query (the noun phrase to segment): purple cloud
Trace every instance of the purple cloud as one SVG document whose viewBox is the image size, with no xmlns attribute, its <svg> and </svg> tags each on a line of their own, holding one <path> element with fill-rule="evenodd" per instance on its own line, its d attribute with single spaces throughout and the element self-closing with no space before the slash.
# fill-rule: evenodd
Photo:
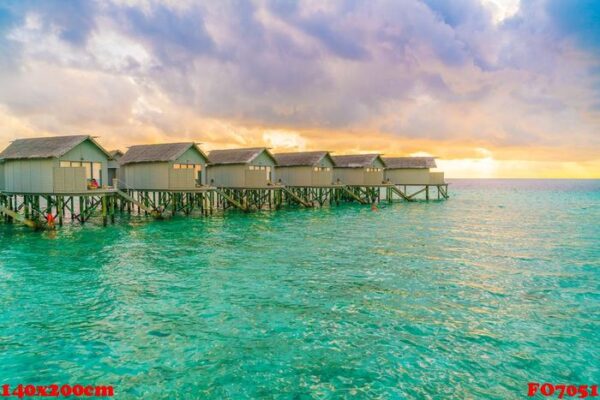
<svg viewBox="0 0 600 400">
<path fill-rule="evenodd" d="M 596 145 L 599 95 L 598 9 L 591 1 L 562 2 L 558 0 L 523 1 L 517 14 L 503 21 L 495 21 L 487 4 L 479 1 L 395 0 L 312 2 L 271 1 L 181 2 L 146 1 L 136 5 L 115 0 L 94 2 L 10 1 L 0 6 L 0 86 L 0 106 L 44 130 L 58 130 L 95 124 L 125 127 L 143 125 L 164 133 L 181 126 L 187 118 L 218 119 L 245 126 L 270 126 L 297 129 L 366 130 L 411 137 L 444 140 L 482 140 L 504 145 L 530 143 L 569 145 L 574 139 Z M 62 85 L 43 84 L 45 76 Z M 82 94 L 96 101 L 85 101 Z"/>
</svg>

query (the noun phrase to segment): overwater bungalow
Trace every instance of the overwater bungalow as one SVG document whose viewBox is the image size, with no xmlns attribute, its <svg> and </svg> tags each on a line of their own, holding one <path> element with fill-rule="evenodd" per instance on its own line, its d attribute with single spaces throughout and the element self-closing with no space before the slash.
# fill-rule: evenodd
<svg viewBox="0 0 600 400">
<path fill-rule="evenodd" d="M 190 142 L 173 143 L 142 145 L 132 146 L 119 160 L 123 182 L 120 186 L 127 189 L 155 191 L 180 190 L 192 190 L 206 183 L 206 166 L 208 159 L 195 143 Z"/>
<path fill-rule="evenodd" d="M 84 192 L 88 190 L 104 187 L 110 184 L 107 180 L 108 172 L 107 168 L 110 155 L 93 137 L 86 135 L 65 136 L 19 139 L 14 141 L 0 153 L 0 161 L 3 165 L 2 170 L 4 191 L 16 193 L 33 193 L 44 194 L 74 192 Z"/>
<path fill-rule="evenodd" d="M 119 175 L 120 168 L 119 159 L 125 154 L 120 150 L 109 150 L 110 157 L 108 163 L 108 181 L 111 186 L 113 185 L 113 180 L 118 178 L 119 179 L 123 179 Z"/>
<path fill-rule="evenodd" d="M 359 155 L 340 155 L 332 156 L 335 166 L 333 172 L 335 182 L 350 186 L 364 186 L 381 185 L 384 181 L 384 173 L 385 163 L 379 154 L 361 154 Z"/>
<path fill-rule="evenodd" d="M 272 185 L 274 169 L 276 165 L 276 160 L 267 148 L 262 147 L 260 148 L 228 149 L 226 150 L 214 150 L 209 153 L 209 157 L 210 163 L 208 167 L 208 183 L 212 186 L 227 188 L 260 188 Z"/>
<path fill-rule="evenodd" d="M 313 151 L 311 152 L 298 152 L 273 154 L 278 164 L 275 168 L 275 172 L 277 182 L 292 187 L 312 187 L 331 186 L 333 182 L 333 169 L 335 164 L 329 152 L 325 151 Z"/>
<path fill-rule="evenodd" d="M 5 181 L 4 170 L 4 164 L 3 160 L 0 160 L 0 192 L 4 190 Z"/>
<path fill-rule="evenodd" d="M 444 172 L 432 172 L 431 169 L 436 167 L 435 157 L 384 157 L 384 161 L 387 165 L 384 173 L 385 179 L 394 184 L 401 185 L 439 185 L 444 184 Z"/>
</svg>

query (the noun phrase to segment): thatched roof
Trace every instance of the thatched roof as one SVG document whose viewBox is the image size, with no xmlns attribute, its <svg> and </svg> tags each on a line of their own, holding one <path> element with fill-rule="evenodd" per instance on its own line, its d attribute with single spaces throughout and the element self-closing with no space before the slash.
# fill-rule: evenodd
<svg viewBox="0 0 600 400">
<path fill-rule="evenodd" d="M 323 158 L 330 158 L 331 162 L 335 164 L 328 151 L 313 151 L 311 152 L 303 152 L 283 153 L 275 154 L 273 155 L 277 162 L 277 165 L 281 167 L 302 166 L 313 166 L 318 165 Z"/>
<path fill-rule="evenodd" d="M 113 160 L 117 160 L 121 158 L 124 154 L 122 151 L 117 149 L 118 150 L 110 150 L 109 153 L 111 159 Z"/>
<path fill-rule="evenodd" d="M 124 165 L 133 163 L 156 162 L 167 162 L 176 160 L 178 158 L 189 149 L 193 147 L 206 159 L 207 159 L 206 155 L 192 142 L 186 142 L 182 143 L 171 143 L 159 144 L 139 145 L 131 146 L 125 154 L 119 159 L 119 164 Z"/>
<path fill-rule="evenodd" d="M 433 157 L 385 157 L 384 160 L 386 164 L 388 169 L 422 169 L 437 168 L 434 156 Z"/>
<path fill-rule="evenodd" d="M 334 160 L 336 167 L 347 168 L 361 168 L 372 167 L 376 160 L 379 159 L 384 166 L 386 164 L 381 158 L 379 154 L 361 154 L 359 155 L 340 155 L 332 156 L 333 161 Z"/>
<path fill-rule="evenodd" d="M 246 164 L 250 163 L 263 152 L 266 152 L 269 157 L 276 161 L 272 154 L 268 150 L 267 148 L 263 147 L 259 148 L 227 149 L 223 150 L 214 150 L 210 152 L 208 156 L 211 164 L 215 165 L 224 164 Z"/>
<path fill-rule="evenodd" d="M 84 141 L 89 140 L 93 143 L 110 158 L 110 154 L 97 143 L 93 137 L 86 135 L 74 135 L 72 136 L 60 136 L 36 138 L 20 139 L 15 140 L 5 149 L 0 154 L 0 159 L 10 160 L 13 159 L 27 159 L 50 158 L 56 158 L 62 156 Z"/>
</svg>

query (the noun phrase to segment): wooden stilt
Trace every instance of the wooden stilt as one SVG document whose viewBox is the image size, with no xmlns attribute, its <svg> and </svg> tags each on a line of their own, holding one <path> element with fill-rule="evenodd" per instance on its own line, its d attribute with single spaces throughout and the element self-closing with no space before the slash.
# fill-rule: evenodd
<svg viewBox="0 0 600 400">
<path fill-rule="evenodd" d="M 103 226 L 107 226 L 107 200 L 106 196 L 103 195 L 101 198 L 101 204 L 102 202 L 101 208 L 102 216 Z"/>
<path fill-rule="evenodd" d="M 65 212 L 64 203 L 64 197 L 62 196 L 58 196 L 57 201 L 57 209 L 59 226 L 63 226 L 64 210 Z"/>
</svg>

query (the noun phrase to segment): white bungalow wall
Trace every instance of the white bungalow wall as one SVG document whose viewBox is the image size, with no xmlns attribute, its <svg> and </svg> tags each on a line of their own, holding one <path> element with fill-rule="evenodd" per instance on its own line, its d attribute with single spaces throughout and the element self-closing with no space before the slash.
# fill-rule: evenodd
<svg viewBox="0 0 600 400">
<path fill-rule="evenodd" d="M 172 167 L 168 162 L 150 162 L 148 163 L 135 163 L 122 165 L 121 170 L 124 181 L 121 186 L 127 189 L 150 190 L 169 190 L 169 172 Z"/>
<path fill-rule="evenodd" d="M 329 157 L 324 157 L 318 164 L 319 170 L 317 171 L 312 167 L 312 186 L 327 186 L 332 184 L 334 179 L 334 175 L 333 170 L 334 165 Z"/>
<path fill-rule="evenodd" d="M 370 168 L 365 168 L 334 168 L 334 179 L 335 183 L 339 179 L 342 184 L 358 186 L 378 185 L 382 184 L 384 180 L 384 164 L 377 157 Z M 373 169 L 378 169 L 378 171 L 374 171 Z"/>
<path fill-rule="evenodd" d="M 201 184 L 206 185 L 207 181 L 206 165 L 207 161 L 195 148 L 190 148 L 185 152 L 171 164 L 193 164 L 202 166 L 201 177 Z M 187 179 L 187 183 L 185 185 L 189 187 L 191 185 L 192 189 L 196 185 L 195 176 L 193 179 L 193 183 Z M 180 185 L 183 182 L 179 181 L 176 185 Z"/>
<path fill-rule="evenodd" d="M 429 169 L 400 169 L 385 169 L 385 178 L 392 183 L 397 184 L 404 184 L 408 185 L 413 184 L 430 184 L 430 173 Z"/>
<path fill-rule="evenodd" d="M 334 168 L 333 174 L 335 183 L 340 183 L 346 185 L 364 185 L 364 168 L 341 168 L 337 167 L 339 168 Z"/>
<path fill-rule="evenodd" d="M 67 168 L 55 167 L 53 170 L 54 193 L 72 193 L 83 192 L 87 190 L 86 168 L 82 167 L 71 167 Z"/>
<path fill-rule="evenodd" d="M 103 186 L 108 186 L 113 183 L 108 181 L 108 156 L 98 148 L 94 143 L 89 140 L 86 140 L 74 148 L 58 159 L 58 163 L 60 166 L 60 161 L 89 162 L 94 162 L 101 163 L 101 180 L 97 182 Z"/>
<path fill-rule="evenodd" d="M 275 162 L 264 150 L 248 165 L 246 166 L 245 177 L 245 186 L 253 188 L 266 186 L 275 180 Z"/>
<path fill-rule="evenodd" d="M 4 170 L 4 165 L 1 161 L 0 164 L 0 191 L 4 190 L 5 181 Z"/>
<path fill-rule="evenodd" d="M 230 187 L 232 188 L 245 186 L 245 173 L 248 166 L 244 164 L 233 164 L 231 165 L 224 165 L 208 166 L 207 171 L 207 183 L 210 185 L 220 187 Z"/>
<path fill-rule="evenodd" d="M 258 188 L 267 186 L 267 183 L 275 181 L 275 163 L 266 152 L 262 152 L 249 164 L 212 165 L 208 167 L 208 177 L 207 184 L 219 187 L 238 188 Z M 269 169 L 260 169 L 260 167 L 266 167 Z"/>
<path fill-rule="evenodd" d="M 24 159 L 22 160 L 7 160 L 4 164 L 5 191 L 19 193 L 53 193 L 53 168 L 58 167 L 58 163 L 56 159 Z"/>
<path fill-rule="evenodd" d="M 287 167 L 276 167 L 276 182 L 281 181 L 282 184 L 290 186 L 312 186 L 312 181 L 313 167 L 307 166 L 291 166 Z"/>
</svg>

